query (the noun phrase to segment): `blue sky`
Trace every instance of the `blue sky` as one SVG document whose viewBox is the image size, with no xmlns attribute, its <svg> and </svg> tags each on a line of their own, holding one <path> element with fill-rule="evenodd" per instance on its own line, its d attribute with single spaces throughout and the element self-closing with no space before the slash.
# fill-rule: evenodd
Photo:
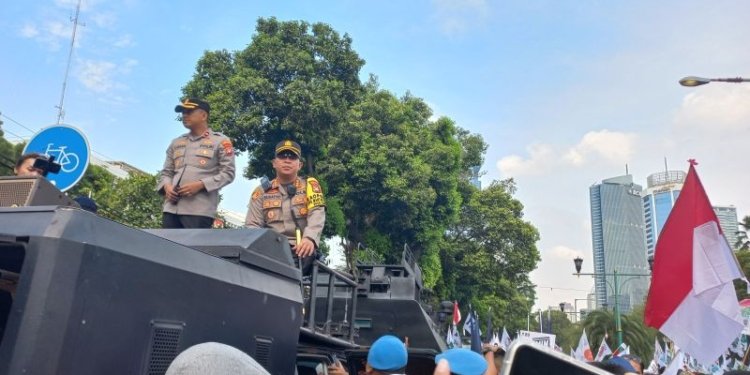
<svg viewBox="0 0 750 375">
<path fill-rule="evenodd" d="M 184 131 L 172 110 L 204 50 L 242 50 L 250 41 L 258 16 L 327 23 L 352 37 L 354 48 L 366 62 L 361 75 L 377 74 L 382 87 L 402 96 L 407 90 L 428 101 L 437 115 L 449 116 L 461 126 L 484 136 L 489 145 L 482 181 L 486 184 L 494 179 L 514 177 L 518 185 L 517 197 L 526 205 L 526 217 L 540 229 L 542 261 L 532 277 L 539 287 L 537 305 L 543 307 L 584 297 L 592 281 L 571 277 L 573 256 L 585 257 L 584 269 L 592 270 L 587 188 L 598 181 L 624 173 L 626 163 L 637 181 L 644 185 L 648 174 L 663 170 L 665 156 L 672 168 L 687 169 L 687 158 L 698 158 L 701 177 L 713 203 L 736 205 L 741 216 L 750 214 L 750 179 L 747 173 L 747 142 L 750 137 L 750 85 L 714 84 L 688 90 L 676 84 L 686 74 L 711 77 L 750 76 L 750 22 L 750 1 L 557 1 L 535 0 L 492 2 L 484 0 L 380 1 L 205 1 L 84 0 L 77 44 L 73 57 L 65 103 L 65 122 L 83 129 L 93 150 L 105 159 L 122 160 L 153 173 L 162 166 L 164 151 L 170 140 Z M 0 27 L 0 42 L 4 52 L 0 62 L 0 105 L 7 137 L 30 137 L 34 131 L 55 123 L 70 39 L 75 0 L 5 1 Z M 244 213 L 253 182 L 239 178 L 224 190 L 224 207 Z"/>
</svg>

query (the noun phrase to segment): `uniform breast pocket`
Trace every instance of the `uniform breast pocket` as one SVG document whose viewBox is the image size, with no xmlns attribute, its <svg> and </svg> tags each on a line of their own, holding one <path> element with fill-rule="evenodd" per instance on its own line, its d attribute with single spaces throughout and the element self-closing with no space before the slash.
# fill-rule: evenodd
<svg viewBox="0 0 750 375">
<path fill-rule="evenodd" d="M 196 156 L 197 166 L 201 168 L 208 168 L 212 167 L 216 165 L 216 158 L 214 158 L 213 150 L 204 148 L 197 151 Z"/>
<path fill-rule="evenodd" d="M 263 210 L 264 217 L 266 222 L 269 223 L 279 222 L 283 221 L 282 214 L 281 216 L 282 211 L 280 207 L 278 208 L 268 208 Z"/>
<path fill-rule="evenodd" d="M 184 148 L 180 148 L 175 150 L 174 149 L 173 157 L 173 161 L 175 168 L 178 168 L 182 166 L 184 162 L 184 156 L 185 152 Z"/>
</svg>

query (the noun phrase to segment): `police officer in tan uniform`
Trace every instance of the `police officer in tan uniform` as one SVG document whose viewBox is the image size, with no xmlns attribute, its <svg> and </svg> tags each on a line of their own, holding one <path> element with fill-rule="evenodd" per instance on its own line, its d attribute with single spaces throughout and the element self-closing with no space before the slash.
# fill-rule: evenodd
<svg viewBox="0 0 750 375">
<path fill-rule="evenodd" d="M 252 195 L 245 223 L 246 227 L 269 228 L 287 237 L 296 255 L 303 259 L 303 269 L 312 264 L 314 254 L 319 245 L 321 235 L 325 222 L 325 203 L 321 188 L 317 180 L 311 177 L 304 178 L 297 176 L 303 164 L 301 160 L 301 149 L 298 143 L 290 140 L 286 140 L 277 144 L 275 150 L 275 157 L 272 162 L 277 177 L 271 181 L 256 188 Z"/>
<path fill-rule="evenodd" d="M 162 222 L 163 228 L 211 228 L 217 211 L 219 190 L 233 181 L 235 173 L 235 157 L 231 141 L 224 135 L 208 128 L 209 104 L 196 98 L 188 98 L 175 107 L 175 112 L 181 113 L 183 125 L 190 131 L 173 140 L 167 150 L 165 161 L 156 190 L 165 197 Z"/>
</svg>

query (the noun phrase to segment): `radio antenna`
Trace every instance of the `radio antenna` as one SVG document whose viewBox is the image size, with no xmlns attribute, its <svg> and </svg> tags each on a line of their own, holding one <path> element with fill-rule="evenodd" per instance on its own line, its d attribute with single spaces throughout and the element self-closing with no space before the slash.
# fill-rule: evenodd
<svg viewBox="0 0 750 375">
<path fill-rule="evenodd" d="M 81 4 L 82 0 L 78 0 L 75 15 L 70 21 L 73 22 L 73 28 L 68 58 L 62 88 L 60 102 L 56 108 L 58 109 L 57 124 L 61 124 L 63 120 L 65 115 L 64 106 L 64 100 L 65 96 L 68 77 L 72 59 L 72 55 L 74 50 L 77 28 L 79 24 L 79 16 Z M 85 23 L 80 25 L 85 26 Z"/>
</svg>

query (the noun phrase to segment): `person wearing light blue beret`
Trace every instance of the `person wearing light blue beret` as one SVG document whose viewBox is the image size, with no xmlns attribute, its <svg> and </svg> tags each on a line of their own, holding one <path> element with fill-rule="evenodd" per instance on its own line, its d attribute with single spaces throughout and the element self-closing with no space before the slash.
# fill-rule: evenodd
<svg viewBox="0 0 750 375">
<path fill-rule="evenodd" d="M 484 375 L 488 366 L 486 360 L 479 354 L 468 349 L 454 348 L 443 352 L 435 357 L 435 363 L 438 364 L 441 359 L 445 359 L 447 361 L 450 368 L 450 373 L 457 375 Z"/>
</svg>

